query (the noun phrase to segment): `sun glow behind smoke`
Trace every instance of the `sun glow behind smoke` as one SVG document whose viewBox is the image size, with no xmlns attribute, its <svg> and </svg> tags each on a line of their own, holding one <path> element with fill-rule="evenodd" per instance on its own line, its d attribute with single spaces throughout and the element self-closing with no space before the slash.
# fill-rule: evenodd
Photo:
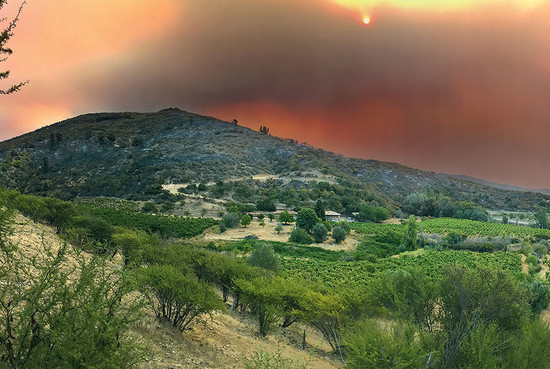
<svg viewBox="0 0 550 369">
<path fill-rule="evenodd" d="M 328 0 L 331 2 L 345 7 L 362 11 L 376 7 L 387 7 L 403 9 L 427 11 L 432 12 L 440 12 L 455 11 L 459 9 L 470 8 L 477 6 L 489 5 L 499 2 L 496 0 Z M 509 4 L 517 7 L 521 9 L 531 9 L 544 4 L 545 0 L 510 0 Z"/>
</svg>

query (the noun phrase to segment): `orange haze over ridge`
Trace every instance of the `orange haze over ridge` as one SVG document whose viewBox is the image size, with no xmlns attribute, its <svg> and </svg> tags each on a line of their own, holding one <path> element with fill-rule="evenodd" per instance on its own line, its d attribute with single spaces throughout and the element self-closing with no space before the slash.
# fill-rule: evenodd
<svg viewBox="0 0 550 369">
<path fill-rule="evenodd" d="M 0 98 L 0 139 L 6 139 L 78 114 L 101 111 L 153 111 L 172 106 L 229 120 L 234 118 L 253 129 L 266 124 L 274 135 L 292 138 L 347 155 L 396 162 L 427 170 L 470 175 L 494 181 L 536 188 L 550 187 L 550 172 L 546 169 L 550 160 L 550 103 L 550 0 L 414 0 L 154 0 L 57 0 L 30 0 L 9 45 L 15 52 L 0 69 L 12 69 L 11 81 L 30 80 L 20 93 Z"/>
</svg>

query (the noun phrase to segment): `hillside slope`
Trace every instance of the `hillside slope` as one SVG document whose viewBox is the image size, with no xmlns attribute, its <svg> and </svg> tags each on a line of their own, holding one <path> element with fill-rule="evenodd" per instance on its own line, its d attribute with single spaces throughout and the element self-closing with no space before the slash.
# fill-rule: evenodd
<svg viewBox="0 0 550 369">
<path fill-rule="evenodd" d="M 409 193 L 427 188 L 436 189 L 456 200 L 470 200 L 488 208 L 531 209 L 550 198 L 542 194 L 502 190 L 455 178 L 443 177 L 434 173 L 418 170 L 394 163 L 348 158 L 289 140 L 266 135 L 231 123 L 174 109 L 168 109 L 153 113 L 103 113 L 82 115 L 0 143 L 0 185 L 19 189 L 23 192 L 69 198 L 80 196 L 110 196 L 145 200 L 159 195 L 161 185 L 169 183 L 210 182 L 262 174 L 271 174 L 300 177 L 303 172 L 325 172 L 346 183 L 360 184 L 377 196 L 398 203 Z"/>
<path fill-rule="evenodd" d="M 196 369 L 210 368 L 214 369 L 233 368 L 244 368 L 246 363 L 252 360 L 255 352 L 266 352 L 272 355 L 278 352 L 286 359 L 298 360 L 309 364 L 311 368 L 330 369 L 342 368 L 343 364 L 330 352 L 330 347 L 323 339 L 320 333 L 310 328 L 296 325 L 286 329 L 280 329 L 264 339 L 257 334 L 257 322 L 249 313 L 233 312 L 227 314 L 215 313 L 210 317 L 205 316 L 203 324 L 195 324 L 190 331 L 182 333 L 166 322 L 159 322 L 149 309 L 145 309 L 143 317 L 131 327 L 130 334 L 148 349 L 149 354 L 146 362 L 141 363 L 138 367 L 143 369 L 164 368 Z M 36 223 L 20 214 L 16 214 L 13 225 L 13 233 L 8 240 L 19 248 L 30 258 L 41 254 L 45 245 L 55 254 L 65 242 L 57 234 L 54 228 L 40 223 Z M 124 262 L 118 253 L 114 260 L 108 262 L 109 268 L 120 268 Z M 77 265 L 73 257 L 73 253 L 69 251 L 67 262 L 62 266 L 73 268 Z M 301 350 L 301 339 L 304 328 L 307 334 L 307 350 Z"/>
</svg>

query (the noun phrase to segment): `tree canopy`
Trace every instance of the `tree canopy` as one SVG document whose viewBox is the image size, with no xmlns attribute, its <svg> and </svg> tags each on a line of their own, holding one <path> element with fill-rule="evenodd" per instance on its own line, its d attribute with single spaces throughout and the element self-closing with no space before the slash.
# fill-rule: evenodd
<svg viewBox="0 0 550 369">
<path fill-rule="evenodd" d="M 8 42 L 13 35 L 13 31 L 17 24 L 25 2 L 23 2 L 20 6 L 15 17 L 8 23 L 6 28 L 0 30 L 0 63 L 6 61 L 9 56 L 13 53 L 13 50 L 7 46 Z M 0 89 L 0 95 L 10 94 L 19 91 L 21 87 L 27 83 L 27 81 L 15 84 L 11 86 L 6 89 Z M 9 78 L 10 73 L 9 69 L 4 71 L 0 71 L 0 81 L 4 80 Z M 0 0 L 0 12 L 4 6 L 7 2 L 7 0 Z M 6 19 L 0 16 L 0 24 L 4 21 L 6 21 Z"/>
</svg>

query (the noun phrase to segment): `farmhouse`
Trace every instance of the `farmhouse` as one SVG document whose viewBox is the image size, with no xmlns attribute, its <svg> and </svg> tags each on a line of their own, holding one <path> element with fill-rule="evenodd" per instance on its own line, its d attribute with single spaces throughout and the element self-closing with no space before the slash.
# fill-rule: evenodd
<svg viewBox="0 0 550 369">
<path fill-rule="evenodd" d="M 325 220 L 330 221 L 341 221 L 342 219 L 342 215 L 339 213 L 334 211 L 328 210 L 326 211 L 325 212 Z"/>
</svg>

